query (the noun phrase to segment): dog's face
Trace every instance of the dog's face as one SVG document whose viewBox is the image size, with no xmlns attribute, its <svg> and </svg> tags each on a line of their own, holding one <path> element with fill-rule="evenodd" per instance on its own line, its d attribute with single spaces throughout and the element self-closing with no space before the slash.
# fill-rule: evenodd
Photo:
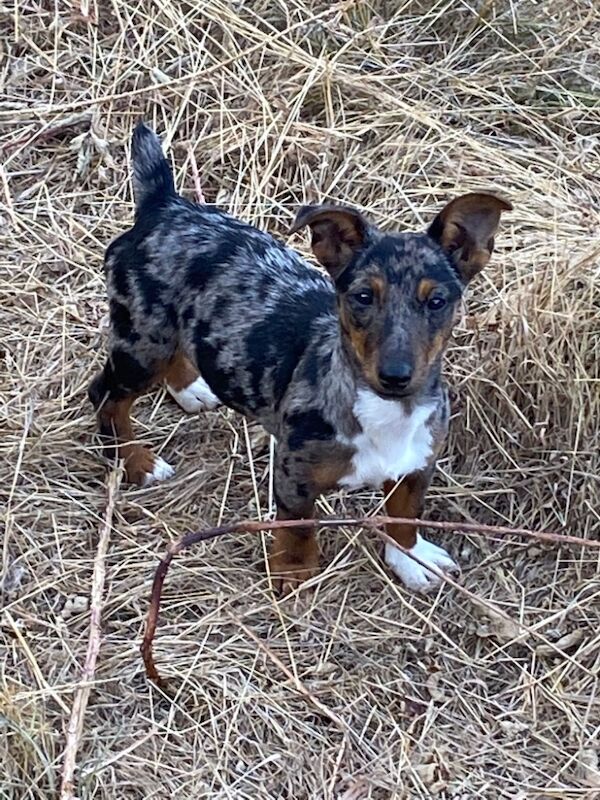
<svg viewBox="0 0 600 800">
<path fill-rule="evenodd" d="M 379 237 L 341 274 L 337 284 L 338 305 L 341 328 L 368 384 L 381 396 L 404 396 L 417 392 L 426 385 L 432 370 L 439 362 L 450 335 L 457 305 L 462 293 L 462 287 L 457 275 L 444 255 L 425 234 L 393 234 Z"/>
<path fill-rule="evenodd" d="M 486 265 L 493 250 L 493 239 L 502 211 L 510 209 L 509 203 L 489 195 L 470 194 L 453 201 L 438 215 L 426 233 L 383 233 L 371 226 L 356 210 L 339 207 L 304 207 L 299 212 L 293 231 L 307 224 L 311 227 L 313 253 L 335 281 L 342 334 L 368 385 L 383 398 L 407 397 L 422 390 L 437 371 L 454 322 L 456 309 L 466 283 Z"/>
</svg>

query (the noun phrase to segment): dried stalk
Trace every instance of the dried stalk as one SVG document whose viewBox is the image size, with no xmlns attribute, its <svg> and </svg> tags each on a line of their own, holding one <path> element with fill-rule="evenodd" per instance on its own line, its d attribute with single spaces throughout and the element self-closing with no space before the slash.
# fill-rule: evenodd
<svg viewBox="0 0 600 800">
<path fill-rule="evenodd" d="M 328 718 L 344 733 L 351 733 L 346 722 L 320 701 L 318 697 L 305 686 L 269 647 L 250 629 L 237 618 L 235 618 L 237 623 L 240 628 L 275 665 L 281 670 L 298 692 L 303 696 L 322 714 Z"/>
<path fill-rule="evenodd" d="M 93 679 L 101 641 L 101 624 L 102 608 L 105 580 L 105 560 L 109 542 L 115 503 L 121 479 L 121 470 L 112 470 L 108 480 L 108 494 L 105 514 L 94 562 L 90 608 L 90 624 L 87 650 L 80 682 L 75 693 L 67 730 L 67 739 L 64 751 L 60 800 L 75 800 L 75 773 L 77 756 L 82 734 L 84 718 Z"/>
<path fill-rule="evenodd" d="M 199 171 L 195 155 L 192 146 L 189 149 L 189 155 L 196 196 L 196 202 L 200 204 L 205 204 L 206 200 L 203 192 L 201 179 L 200 178 Z"/>
<path fill-rule="evenodd" d="M 163 584 L 173 558 L 182 551 L 195 544 L 217 538 L 232 533 L 256 533 L 277 528 L 291 528 L 310 525 L 317 527 L 367 527 L 426 568 L 426 563 L 376 529 L 392 523 L 408 523 L 441 530 L 448 530 L 465 535 L 469 533 L 477 533 L 487 535 L 513 535 L 524 536 L 547 542 L 600 548 L 600 541 L 583 539 L 579 537 L 553 532 L 532 531 L 527 529 L 459 522 L 439 521 L 382 516 L 374 516 L 362 518 L 333 518 L 310 520 L 239 521 L 225 525 L 187 534 L 170 544 L 165 557 L 156 569 L 152 587 L 150 604 L 141 651 L 146 671 L 147 677 L 163 689 L 167 685 L 157 671 L 153 656 L 152 646 L 157 624 Z M 454 581 L 444 576 L 452 585 L 456 585 Z"/>
</svg>

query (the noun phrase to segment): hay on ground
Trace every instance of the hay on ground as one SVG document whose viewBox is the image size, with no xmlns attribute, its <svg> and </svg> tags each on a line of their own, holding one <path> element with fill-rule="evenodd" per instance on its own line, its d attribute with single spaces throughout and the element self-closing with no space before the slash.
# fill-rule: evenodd
<svg viewBox="0 0 600 800">
<path fill-rule="evenodd" d="M 106 301 L 102 269 L 103 248 L 133 220 L 127 144 L 134 123 L 142 116 L 163 134 L 181 192 L 194 199 L 200 185 L 207 199 L 281 236 L 299 203 L 324 200 L 356 204 L 383 228 L 422 229 L 442 203 L 461 192 L 490 188 L 510 198 L 515 210 L 505 217 L 492 265 L 472 288 L 446 363 L 454 390 L 452 432 L 429 499 L 427 515 L 599 537 L 599 307 L 599 11 L 589 1 L 401 2 L 354 0 L 104 2 L 84 0 L 67 4 L 27 0 L 0 10 L 2 32 L 0 329 L 2 422 L 0 482 L 3 533 L 0 644 L 0 796 L 17 800 L 57 797 L 69 714 L 86 654 L 92 570 L 107 500 L 106 473 L 92 437 L 94 422 L 84 391 L 104 358 Z M 269 593 L 262 565 L 268 538 L 221 538 L 181 557 L 166 586 L 155 658 L 178 692 L 167 698 L 146 683 L 138 651 L 154 568 L 168 541 L 191 529 L 270 513 L 272 452 L 263 431 L 226 409 L 187 418 L 159 390 L 136 406 L 136 429 L 178 468 L 174 481 L 144 490 L 120 488 L 107 555 L 101 648 L 80 742 L 76 778 L 79 798 L 294 798 L 592 798 L 598 790 L 600 591 L 598 551 L 536 545 L 517 538 L 442 537 L 464 566 L 464 586 L 502 615 L 450 588 L 430 598 L 413 597 L 395 584 L 379 562 L 377 541 L 347 529 L 321 535 L 324 571 L 307 594 L 277 604 Z M 380 497 L 368 491 L 322 498 L 319 513 L 358 514 L 376 511 Z M 314 695 L 331 713 L 322 715 L 299 687 Z M 306 240 L 296 236 L 292 244 L 307 253 Z"/>
</svg>

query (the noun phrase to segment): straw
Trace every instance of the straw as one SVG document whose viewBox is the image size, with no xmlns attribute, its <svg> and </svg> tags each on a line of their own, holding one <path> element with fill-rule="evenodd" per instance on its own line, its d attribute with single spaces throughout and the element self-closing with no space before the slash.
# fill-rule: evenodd
<svg viewBox="0 0 600 800">
<path fill-rule="evenodd" d="M 2 527 L 0 649 L 0 797 L 21 800 L 58 797 L 70 715 L 87 657 L 94 567 L 107 500 L 106 474 L 85 389 L 104 362 L 107 306 L 102 261 L 105 247 L 133 222 L 128 144 L 134 124 L 142 117 L 161 134 L 183 195 L 212 202 L 283 238 L 299 204 L 321 201 L 354 204 L 385 230 L 423 230 L 443 204 L 464 191 L 495 190 L 515 206 L 503 219 L 491 264 L 469 289 L 444 367 L 453 390 L 451 432 L 423 512 L 428 519 L 560 532 L 591 542 L 600 540 L 599 207 L 598 9 L 590 2 L 351 0 L 100 2 L 47 3 L 25 0 L 2 7 L 0 75 L 0 523 Z M 273 453 L 261 428 L 224 409 L 189 418 L 159 389 L 135 404 L 135 433 L 177 468 L 174 480 L 144 490 L 121 486 L 113 514 L 105 566 L 100 645 L 73 768 L 77 797 L 338 800 L 405 798 L 591 798 L 598 789 L 600 594 L 598 549 L 518 537 L 427 531 L 462 565 L 461 585 L 421 598 L 401 588 L 382 564 L 379 540 L 344 526 L 320 532 L 322 571 L 309 588 L 279 602 L 270 593 L 264 559 L 271 534 L 227 536 L 197 546 L 179 559 L 165 587 L 153 656 L 176 695 L 167 696 L 146 680 L 139 653 L 154 570 L 167 545 L 183 534 L 238 519 L 269 519 Z M 380 513 L 381 494 L 364 491 L 321 498 L 315 516 L 356 519 Z M 307 236 L 297 235 L 289 243 L 309 257 Z"/>
</svg>

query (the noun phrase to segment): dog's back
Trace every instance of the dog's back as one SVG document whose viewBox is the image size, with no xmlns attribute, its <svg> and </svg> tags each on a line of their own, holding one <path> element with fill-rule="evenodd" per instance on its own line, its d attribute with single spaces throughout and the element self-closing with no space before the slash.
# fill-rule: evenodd
<svg viewBox="0 0 600 800">
<path fill-rule="evenodd" d="M 136 210 L 134 227 L 110 244 L 105 257 L 114 334 L 125 349 L 139 353 L 152 349 L 154 358 L 168 359 L 179 346 L 190 356 L 219 400 L 268 424 L 269 412 L 279 405 L 317 323 L 322 330 L 324 317 L 335 330 L 334 294 L 331 282 L 317 270 L 306 265 L 294 252 L 268 234 L 209 205 L 193 205 L 177 195 L 170 169 L 155 133 L 139 124 L 134 134 L 132 148 Z"/>
</svg>

